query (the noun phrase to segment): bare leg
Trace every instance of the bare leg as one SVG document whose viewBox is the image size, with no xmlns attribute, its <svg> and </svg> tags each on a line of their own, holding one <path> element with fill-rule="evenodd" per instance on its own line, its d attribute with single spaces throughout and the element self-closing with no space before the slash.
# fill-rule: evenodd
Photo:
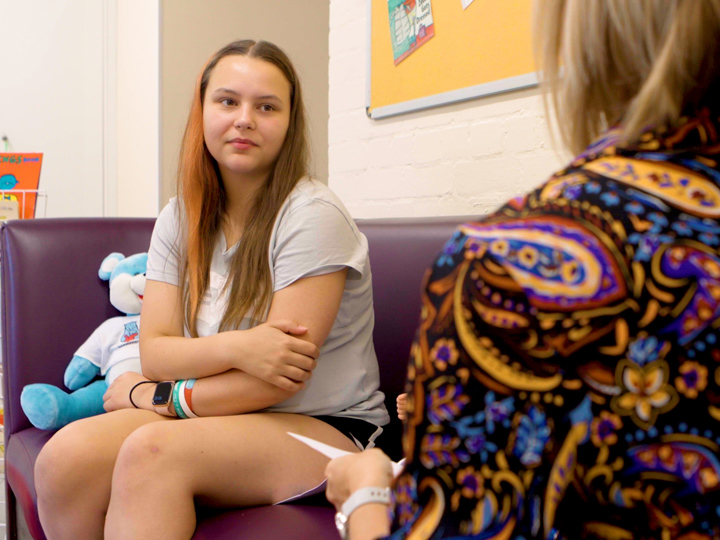
<svg viewBox="0 0 720 540">
<path fill-rule="evenodd" d="M 245 506 L 274 503 L 313 487 L 323 480 L 327 458 L 287 435 L 287 431 L 299 433 L 349 451 L 358 451 L 349 439 L 327 424 L 308 416 L 274 413 L 258 413 L 236 416 L 204 418 L 174 422 L 148 424 L 134 432 L 123 445 L 114 472 L 111 497 L 104 534 L 107 539 L 172 539 L 191 538 L 196 525 L 193 501 L 219 506 Z"/>
<path fill-rule="evenodd" d="M 119 450 L 128 435 L 140 426 L 167 419 L 152 412 L 128 409 L 84 419 L 70 424 L 58 432 L 45 446 L 38 457 L 35 468 L 35 479 L 38 496 L 38 507 L 40 520 L 47 537 L 53 539 L 102 539 L 106 511 L 109 503 L 112 473 Z"/>
</svg>

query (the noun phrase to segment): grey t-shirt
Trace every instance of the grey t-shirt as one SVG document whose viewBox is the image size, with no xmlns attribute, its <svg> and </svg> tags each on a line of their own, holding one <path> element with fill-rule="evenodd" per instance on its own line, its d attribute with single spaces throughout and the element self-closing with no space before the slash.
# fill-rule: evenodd
<svg viewBox="0 0 720 540">
<path fill-rule="evenodd" d="M 306 177 L 299 182 L 280 210 L 274 225 L 269 246 L 269 257 L 274 291 L 280 290 L 302 278 L 330 273 L 348 267 L 348 272 L 342 299 L 336 319 L 320 353 L 318 364 L 305 388 L 287 400 L 265 410 L 312 415 L 331 415 L 362 419 L 379 426 L 389 423 L 383 392 L 379 391 L 379 371 L 372 339 L 374 320 L 371 277 L 367 241 L 341 202 L 326 185 Z M 179 285 L 180 224 L 177 199 L 172 199 L 158 217 L 150 245 L 147 270 L 148 279 Z M 227 290 L 223 291 L 231 260 L 238 246 L 226 247 L 224 235 L 220 234 L 213 253 L 209 284 L 199 313 L 197 329 L 201 337 L 216 334 L 227 305 Z M 249 328 L 251 321 L 246 318 L 238 329 Z"/>
</svg>

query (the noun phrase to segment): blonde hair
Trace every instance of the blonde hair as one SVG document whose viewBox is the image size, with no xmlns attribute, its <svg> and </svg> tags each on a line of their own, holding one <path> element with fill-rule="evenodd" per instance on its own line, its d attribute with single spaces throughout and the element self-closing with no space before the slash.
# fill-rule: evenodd
<svg viewBox="0 0 720 540">
<path fill-rule="evenodd" d="M 308 155 L 307 126 L 300 82 L 296 71 L 287 55 L 277 45 L 264 41 L 240 40 L 227 45 L 210 58 L 199 75 L 182 144 L 178 172 L 178 189 L 185 232 L 180 281 L 184 303 L 184 321 L 192 336 L 197 337 L 197 317 L 208 283 L 213 251 L 226 209 L 225 192 L 216 162 L 205 145 L 203 129 L 203 107 L 206 88 L 214 68 L 222 58 L 235 55 L 259 59 L 277 66 L 290 84 L 290 116 L 288 130 L 278 157 L 268 178 L 257 194 L 245 223 L 242 241 L 233 257 L 227 284 L 229 291 L 228 306 L 220 325 L 220 331 L 237 327 L 245 316 L 260 319 L 269 305 L 272 294 L 272 278 L 268 260 L 268 248 L 275 219 L 283 203 L 308 169 Z"/>
<path fill-rule="evenodd" d="M 562 142 L 574 153 L 580 152 L 607 127 L 618 124 L 622 127 L 624 141 L 635 141 L 644 130 L 676 125 L 684 114 L 691 114 L 704 106 L 715 107 L 720 101 L 720 0 L 539 0 L 535 3 L 534 34 L 537 67 L 546 88 L 546 110 L 552 106 Z"/>
</svg>

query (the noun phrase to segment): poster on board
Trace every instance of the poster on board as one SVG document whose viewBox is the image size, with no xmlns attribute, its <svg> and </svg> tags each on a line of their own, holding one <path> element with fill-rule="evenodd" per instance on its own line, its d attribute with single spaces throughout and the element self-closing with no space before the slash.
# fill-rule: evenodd
<svg viewBox="0 0 720 540">
<path fill-rule="evenodd" d="M 42 153 L 0 153 L 0 199 L 9 202 L 16 202 L 19 210 L 19 218 L 28 219 L 35 217 L 37 194 L 43 155 Z"/>
<path fill-rule="evenodd" d="M 432 13 L 431 0 L 388 0 L 388 6 L 390 30 L 394 60 L 394 64 L 397 65 L 434 36 L 434 27 Z"/>
</svg>

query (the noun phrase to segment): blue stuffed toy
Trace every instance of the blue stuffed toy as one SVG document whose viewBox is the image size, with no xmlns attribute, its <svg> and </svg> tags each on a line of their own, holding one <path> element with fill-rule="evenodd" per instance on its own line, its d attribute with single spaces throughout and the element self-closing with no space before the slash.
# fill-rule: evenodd
<svg viewBox="0 0 720 540">
<path fill-rule="evenodd" d="M 112 253 L 103 260 L 98 274 L 101 280 L 109 281 L 111 305 L 127 315 L 109 319 L 99 326 L 90 337 L 76 352 L 65 371 L 64 378 L 65 386 L 73 392 L 69 394 L 56 386 L 45 384 L 33 384 L 25 387 L 21 395 L 21 406 L 27 417 L 34 426 L 41 429 L 58 429 L 73 421 L 103 413 L 103 396 L 107 388 L 120 374 L 130 371 L 141 373 L 139 353 L 139 320 L 146 279 L 147 253 L 136 254 L 126 258 L 121 253 Z M 94 380 L 99 374 L 106 379 Z"/>
</svg>

